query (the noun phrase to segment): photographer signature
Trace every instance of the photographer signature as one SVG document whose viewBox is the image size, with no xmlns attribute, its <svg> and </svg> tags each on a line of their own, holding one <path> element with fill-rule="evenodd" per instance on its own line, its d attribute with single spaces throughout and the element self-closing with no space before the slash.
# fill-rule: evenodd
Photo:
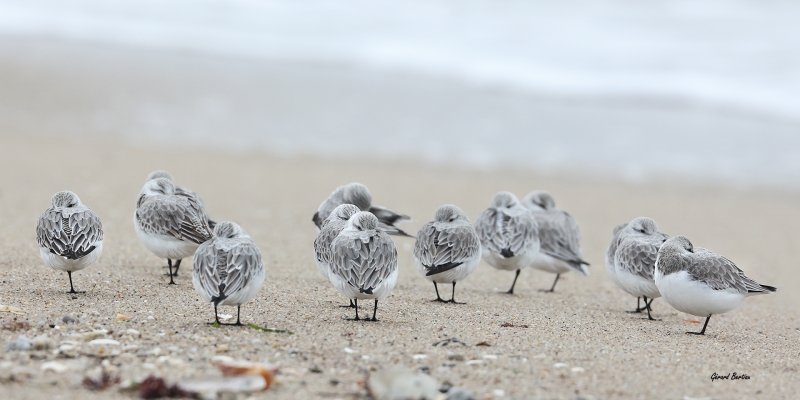
<svg viewBox="0 0 800 400">
<path fill-rule="evenodd" d="M 737 374 L 736 372 L 732 372 L 725 375 L 720 375 L 716 373 L 711 374 L 711 379 L 713 383 L 716 380 L 749 380 L 750 376 L 746 374 Z"/>
</svg>

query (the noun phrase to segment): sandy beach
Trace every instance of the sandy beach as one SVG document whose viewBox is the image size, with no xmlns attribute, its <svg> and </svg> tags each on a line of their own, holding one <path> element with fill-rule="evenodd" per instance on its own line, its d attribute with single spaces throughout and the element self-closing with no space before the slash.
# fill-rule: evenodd
<svg viewBox="0 0 800 400">
<path fill-rule="evenodd" d="M 265 152 L 230 152 L 199 148 L 155 147 L 107 138 L 36 135 L 5 131 L 0 137 L 0 278 L 0 303 L 21 308 L 26 315 L 0 314 L 0 324 L 25 320 L 31 328 L 0 331 L 3 346 L 22 334 L 30 338 L 45 334 L 58 344 L 101 327 L 120 343 L 121 354 L 108 359 L 124 381 L 157 374 L 171 381 L 220 375 L 210 362 L 215 355 L 281 364 L 283 370 L 273 388 L 252 398 L 365 398 L 364 380 L 369 372 L 397 364 L 426 370 L 439 381 L 466 387 L 479 398 L 597 398 L 793 398 L 800 391 L 798 285 L 795 250 L 800 240 L 800 194 L 772 190 L 738 190 L 667 183 L 630 184 L 617 181 L 500 170 L 478 172 L 388 161 L 278 157 Z M 431 218 L 438 205 L 457 203 L 473 221 L 497 190 L 509 190 L 521 196 L 533 189 L 549 189 L 559 206 L 576 216 L 582 229 L 584 256 L 592 264 L 590 276 L 565 275 L 553 294 L 538 292 L 552 283 L 552 275 L 526 270 L 521 274 L 514 297 L 503 294 L 514 278 L 483 263 L 457 290 L 463 305 L 429 303 L 434 296 L 432 287 L 413 267 L 413 238 L 396 238 L 400 272 L 399 284 L 379 308 L 377 323 L 345 321 L 351 311 L 337 307 L 345 301 L 320 276 L 313 262 L 312 244 L 316 234 L 310 215 L 334 187 L 354 180 L 369 185 L 375 202 L 411 215 L 414 220 L 401 226 L 411 233 Z M 189 260 L 184 260 L 177 286 L 168 286 L 161 260 L 150 254 L 136 238 L 132 221 L 135 199 L 148 172 L 167 168 L 180 184 L 200 192 L 213 219 L 237 221 L 253 238 L 263 253 L 268 278 L 256 299 L 242 308 L 244 322 L 293 331 L 293 335 L 261 332 L 248 328 L 206 326 L 213 314 L 211 306 L 200 301 L 191 284 Z M 704 338 L 683 333 L 701 327 L 657 298 L 653 304 L 655 322 L 628 313 L 636 300 L 616 288 L 605 275 L 603 257 L 614 224 L 644 215 L 654 218 L 663 232 L 682 235 L 735 261 L 752 279 L 778 287 L 777 294 L 752 298 L 739 310 L 713 318 Z M 96 264 L 74 275 L 76 288 L 87 293 L 69 296 L 67 276 L 47 269 L 39 258 L 34 233 L 37 217 L 48 207 L 51 194 L 64 189 L 74 190 L 102 219 L 105 232 L 104 252 Z M 91 393 L 80 382 L 101 360 L 78 352 L 75 358 L 59 358 L 51 351 L 2 351 L 0 358 L 0 386 L 9 399 L 65 398 L 131 398 L 116 387 Z M 749 380 L 711 382 L 711 374 L 748 374 Z M 62 373 L 40 371 L 43 363 L 55 360 L 69 367 Z M 434 342 L 454 336 L 466 345 L 433 346 Z M 78 321 L 67 325 L 60 320 L 69 313 Z M 114 321 L 118 313 L 133 317 L 129 322 Z"/>
</svg>

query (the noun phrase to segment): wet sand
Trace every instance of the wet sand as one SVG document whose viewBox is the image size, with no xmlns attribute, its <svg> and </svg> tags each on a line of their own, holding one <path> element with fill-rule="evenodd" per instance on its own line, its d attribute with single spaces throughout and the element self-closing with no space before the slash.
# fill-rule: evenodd
<svg viewBox="0 0 800 400">
<path fill-rule="evenodd" d="M 0 139 L 0 303 L 24 309 L 24 317 L 0 312 L 0 324 L 26 320 L 30 330 L 0 330 L 2 346 L 19 336 L 49 335 L 57 345 L 97 328 L 109 329 L 109 337 L 119 341 L 121 354 L 108 359 L 124 381 L 158 373 L 169 381 L 220 375 L 210 363 L 215 354 L 283 365 L 276 386 L 254 398 L 364 398 L 363 382 L 369 371 L 396 364 L 427 369 L 437 380 L 468 388 L 480 399 L 501 398 L 793 398 L 800 390 L 800 321 L 796 249 L 800 239 L 800 194 L 773 190 L 743 190 L 664 183 L 633 184 L 587 177 L 548 175 L 512 170 L 473 171 L 390 161 L 282 157 L 259 151 L 228 152 L 168 145 L 157 147 L 106 138 L 75 136 L 70 138 L 6 130 Z M 371 188 L 374 202 L 411 215 L 414 219 L 400 227 L 413 233 L 444 203 L 458 204 L 473 221 L 497 190 L 509 190 L 521 196 L 533 189 L 548 189 L 560 207 L 575 215 L 582 229 L 584 256 L 591 264 L 591 276 L 564 275 L 553 294 L 537 291 L 549 287 L 554 276 L 524 269 L 513 296 L 504 295 L 514 276 L 481 263 L 474 274 L 458 285 L 457 296 L 465 305 L 430 303 L 435 291 L 413 268 L 413 238 L 397 238 L 400 274 L 398 285 L 378 309 L 379 323 L 345 321 L 353 312 L 337 306 L 346 302 L 320 276 L 313 262 L 312 245 L 316 232 L 310 218 L 318 205 L 337 185 L 359 180 Z M 168 169 L 180 184 L 200 192 L 213 219 L 237 221 L 253 238 L 262 251 L 268 278 L 256 299 L 242 308 L 244 322 L 294 331 L 293 335 L 266 333 L 247 328 L 206 326 L 213 316 L 212 307 L 199 299 L 190 282 L 190 260 L 184 260 L 177 286 L 168 286 L 162 261 L 147 251 L 135 235 L 132 219 L 136 196 L 148 173 L 156 169 Z M 776 294 L 750 298 L 742 309 L 712 318 L 704 338 L 683 333 L 701 328 L 657 298 L 653 304 L 655 322 L 624 312 L 633 308 L 636 300 L 616 288 L 606 276 L 602 260 L 614 225 L 639 216 L 654 217 L 663 232 L 688 236 L 694 243 L 727 256 L 758 282 L 779 287 Z M 74 276 L 76 288 L 87 293 L 69 296 L 67 276 L 47 269 L 39 258 L 34 229 L 53 192 L 71 189 L 102 218 L 106 237 L 100 261 Z M 92 395 L 80 382 L 101 360 L 76 351 L 76 358 L 60 358 L 51 351 L 0 351 L 0 386 L 9 399 L 60 398 L 130 398 L 115 387 Z M 42 363 L 55 360 L 71 368 L 63 373 L 41 372 Z M 749 380 L 711 382 L 711 374 L 749 374 Z M 432 346 L 434 342 L 454 336 L 467 345 Z M 76 317 L 76 324 L 60 322 L 65 313 Z M 115 322 L 118 313 L 133 317 L 131 322 Z M 235 314 L 235 308 L 221 308 L 222 313 Z M 135 328 L 141 336 L 125 332 Z"/>
</svg>

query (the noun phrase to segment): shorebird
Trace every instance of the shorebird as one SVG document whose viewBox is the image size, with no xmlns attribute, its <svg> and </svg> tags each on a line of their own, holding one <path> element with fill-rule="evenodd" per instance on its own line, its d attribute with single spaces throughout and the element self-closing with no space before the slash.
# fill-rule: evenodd
<svg viewBox="0 0 800 400">
<path fill-rule="evenodd" d="M 177 260 L 174 266 L 178 269 L 183 258 L 192 256 L 200 244 L 210 239 L 213 231 L 208 227 L 207 218 L 202 205 L 184 196 L 175 195 L 174 183 L 165 178 L 157 178 L 146 182 L 140 193 L 137 203 L 137 208 L 134 214 L 134 223 L 137 234 L 144 245 L 158 257 L 167 259 L 170 270 L 170 284 L 174 284 L 172 268 L 172 260 Z"/>
<path fill-rule="evenodd" d="M 654 320 L 651 315 L 651 304 L 654 298 L 662 297 L 654 281 L 655 264 L 659 249 L 669 236 L 658 231 L 656 223 L 651 218 L 641 217 L 633 220 L 620 231 L 614 259 L 616 282 L 618 286 L 628 293 L 637 298 L 643 298 L 648 315 L 648 320 Z"/>
<path fill-rule="evenodd" d="M 331 247 L 333 241 L 341 232 L 346 226 L 351 216 L 361 211 L 357 206 L 350 204 L 343 204 L 336 207 L 323 223 L 320 232 L 314 242 L 314 247 L 316 264 L 321 274 L 331 283 L 330 272 L 330 266 L 333 255 Z M 351 299 L 350 305 L 341 307 L 356 307 Z"/>
<path fill-rule="evenodd" d="M 397 258 L 397 252 L 393 241 L 386 233 L 378 228 L 378 218 L 370 212 L 360 211 L 352 216 L 345 227 L 332 243 L 332 261 L 330 265 L 330 276 L 332 285 L 342 294 L 354 302 L 356 314 L 354 320 L 359 320 L 358 311 L 358 300 L 365 300 L 374 299 L 373 317 L 367 321 L 377 321 L 376 316 L 378 301 L 386 297 L 395 285 L 398 277 Z"/>
<path fill-rule="evenodd" d="M 433 282 L 437 297 L 434 301 L 445 302 L 439 295 L 437 283 L 452 283 L 452 297 L 448 302 L 455 303 L 454 295 L 456 283 L 464 279 L 473 272 L 481 258 L 481 250 L 480 241 L 474 228 L 463 211 L 455 205 L 448 204 L 440 207 L 435 214 L 434 221 L 427 223 L 418 231 L 414 249 L 415 263 L 418 271 L 425 278 Z"/>
<path fill-rule="evenodd" d="M 555 207 L 555 201 L 549 193 L 544 191 L 535 191 L 528 194 L 521 203 L 530 210 L 539 227 L 540 250 L 530 265 L 534 268 L 557 275 L 550 289 L 541 291 L 548 292 L 553 292 L 561 274 L 573 271 L 585 276 L 589 275 L 588 263 L 581 258 L 580 237 L 580 232 L 577 222 L 570 214 Z"/>
<path fill-rule="evenodd" d="M 685 236 L 676 236 L 667 240 L 660 248 L 656 262 L 655 283 L 665 300 L 677 310 L 700 317 L 706 317 L 702 330 L 698 332 L 686 332 L 689 334 L 704 335 L 711 316 L 728 312 L 740 307 L 748 296 L 772 293 L 776 291 L 775 287 L 759 284 L 745 275 L 733 262 L 718 254 L 703 248 L 696 248 Z"/>
<path fill-rule="evenodd" d="M 52 207 L 46 210 L 40 217 L 37 224 L 37 241 L 40 251 L 40 255 L 46 265 L 54 270 L 67 272 L 70 283 L 70 293 L 84 293 L 75 291 L 72 279 L 71 273 L 84 269 L 96 261 L 102 252 L 103 244 L 103 233 L 101 220 L 91 209 L 82 203 L 77 195 L 70 191 L 62 191 L 53 195 L 51 199 Z"/>
<path fill-rule="evenodd" d="M 491 207 L 482 212 L 475 221 L 475 229 L 482 245 L 482 257 L 485 261 L 496 269 L 512 271 L 516 269 L 516 274 L 511 287 L 507 293 L 512 294 L 521 269 L 530 265 L 540 248 L 540 241 L 538 235 L 538 226 L 530 211 L 522 205 L 516 197 L 510 192 L 499 192 L 493 196 Z"/>
<path fill-rule="evenodd" d="M 396 223 L 410 219 L 407 215 L 401 214 L 384 207 L 371 204 L 372 200 L 371 194 L 366 186 L 362 184 L 354 182 L 343 186 L 337 187 L 326 200 L 321 203 L 312 220 L 319 229 L 321 230 L 322 224 L 336 207 L 342 204 L 352 204 L 358 207 L 362 211 L 368 211 L 374 214 L 379 220 L 379 228 L 390 235 L 411 236 L 395 226 Z"/>
<path fill-rule="evenodd" d="M 211 324 L 220 324 L 217 312 L 217 306 L 237 306 L 237 320 L 235 324 L 223 324 L 227 325 L 242 325 L 240 321 L 240 306 L 252 300 L 262 286 L 265 278 L 265 271 L 260 251 L 251 238 L 240 226 L 232 222 L 225 221 L 218 223 L 215 227 L 212 238 L 199 246 L 194 257 L 192 275 L 192 281 L 195 289 L 204 301 L 212 303 L 214 307 L 215 321 Z"/>
<path fill-rule="evenodd" d="M 175 185 L 175 195 L 186 197 L 191 201 L 197 203 L 201 207 L 205 208 L 202 198 L 195 192 L 189 189 Z M 170 173 L 164 170 L 158 170 L 150 173 L 145 181 L 161 178 L 165 178 L 174 183 L 174 178 Z M 208 227 L 213 230 L 216 223 L 206 215 Z M 176 267 L 173 272 L 174 276 L 177 276 L 178 272 L 178 267 Z M 168 265 L 172 261 L 168 259 Z M 165 268 L 170 267 L 166 265 Z"/>
</svg>

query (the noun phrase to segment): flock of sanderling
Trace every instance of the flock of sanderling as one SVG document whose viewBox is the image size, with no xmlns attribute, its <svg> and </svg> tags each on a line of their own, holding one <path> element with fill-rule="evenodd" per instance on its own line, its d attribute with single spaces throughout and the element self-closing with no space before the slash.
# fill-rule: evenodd
<svg viewBox="0 0 800 400">
<path fill-rule="evenodd" d="M 434 284 L 437 302 L 455 303 L 455 284 L 468 277 L 482 259 L 495 268 L 515 272 L 513 283 L 507 293 L 512 294 L 521 269 L 529 267 L 556 274 L 549 292 L 553 292 L 561 274 L 572 271 L 588 276 L 588 263 L 582 259 L 578 224 L 570 214 L 556 208 L 552 195 L 536 190 L 520 201 L 513 193 L 499 192 L 493 198 L 490 207 L 481 213 L 473 225 L 459 207 L 449 204 L 439 207 L 432 220 L 418 231 L 414 248 L 415 265 L 420 274 Z M 234 222 L 213 222 L 205 212 L 203 201 L 195 192 L 176 186 L 171 175 L 163 170 L 149 175 L 137 199 L 133 222 L 138 236 L 147 249 L 168 263 L 170 284 L 174 284 L 182 259 L 193 256 L 192 282 L 200 297 L 214 306 L 214 324 L 220 324 L 217 312 L 218 305 L 237 306 L 237 325 L 241 325 L 240 306 L 253 299 L 263 284 L 265 272 L 259 249 L 243 229 Z M 688 333 L 704 335 L 710 316 L 738 309 L 748 296 L 776 292 L 774 287 L 759 284 L 746 276 L 733 262 L 711 251 L 694 246 L 686 237 L 662 234 L 653 219 L 642 217 L 616 227 L 605 257 L 606 270 L 613 283 L 637 299 L 636 313 L 646 311 L 650 320 L 652 299 L 662 297 L 677 310 L 706 318 L 702 331 Z M 348 298 L 358 320 L 358 300 L 374 300 L 372 316 L 364 319 L 376 322 L 378 302 L 390 293 L 398 279 L 397 250 L 389 235 L 410 236 L 394 225 L 410 217 L 373 204 L 370 192 L 364 184 L 352 183 L 337 188 L 319 207 L 312 220 L 320 231 L 314 245 L 316 263 L 320 272 L 338 292 Z M 71 191 L 61 191 L 52 196 L 52 206 L 41 215 L 37 225 L 37 239 L 42 259 L 49 268 L 69 273 L 70 293 L 75 293 L 71 273 L 84 269 L 98 259 L 104 245 L 101 219 Z M 440 296 L 438 284 L 452 284 L 451 300 L 446 301 Z"/>
</svg>

